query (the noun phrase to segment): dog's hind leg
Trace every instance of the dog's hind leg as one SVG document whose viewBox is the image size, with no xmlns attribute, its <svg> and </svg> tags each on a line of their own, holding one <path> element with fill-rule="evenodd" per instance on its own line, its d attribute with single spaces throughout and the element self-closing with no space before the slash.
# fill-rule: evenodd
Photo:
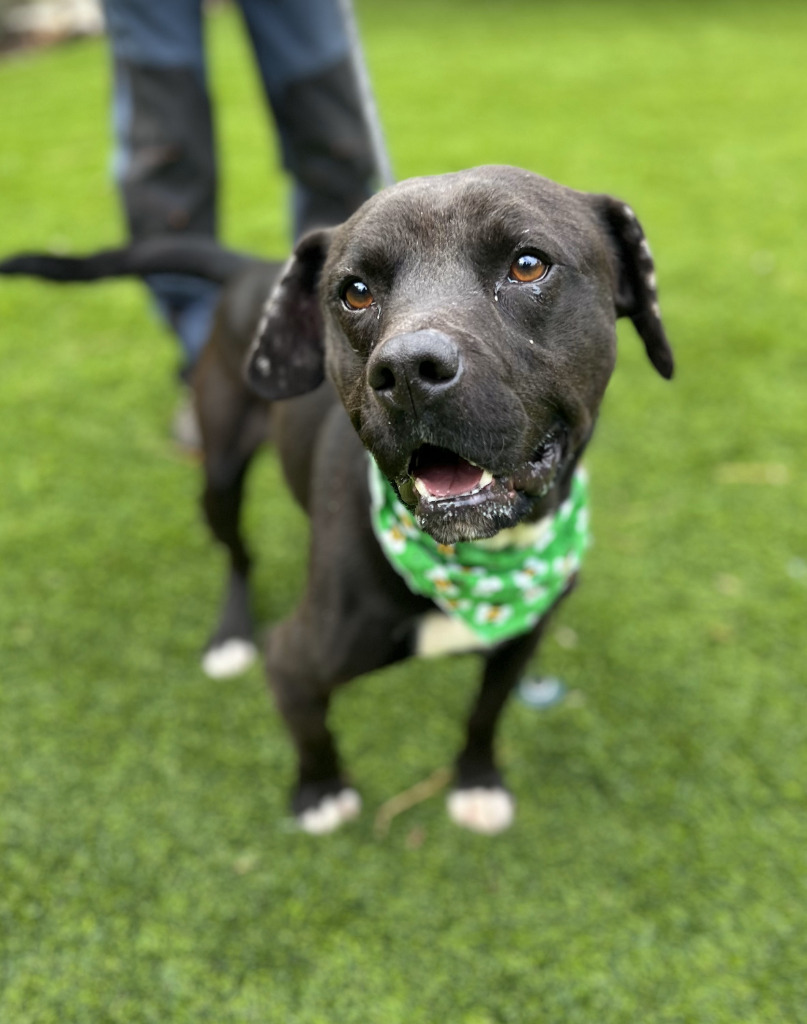
<svg viewBox="0 0 807 1024">
<path fill-rule="evenodd" d="M 253 625 L 249 594 L 249 578 L 251 559 L 240 534 L 240 510 L 247 465 L 242 465 L 229 475 L 224 475 L 219 467 L 206 468 L 206 480 L 202 502 L 207 521 L 216 539 L 227 548 L 230 560 L 225 594 L 217 624 L 206 646 L 202 661 L 203 671 L 213 678 L 227 678 L 241 673 L 253 663 L 257 655 L 253 634 Z"/>
<path fill-rule="evenodd" d="M 251 558 L 241 532 L 241 508 L 245 478 L 252 456 L 268 435 L 268 409 L 266 404 L 254 396 L 236 376 L 216 372 L 215 359 L 210 357 L 202 362 L 194 380 L 194 393 L 203 441 L 204 471 L 203 512 L 215 539 L 226 548 L 229 558 L 228 579 L 218 621 L 204 652 L 202 666 L 206 674 L 214 678 L 226 678 L 243 672 L 256 658 L 249 590 Z"/>
<path fill-rule="evenodd" d="M 489 834 L 501 832 L 511 825 L 515 815 L 515 801 L 505 786 L 495 760 L 494 747 L 495 730 L 502 711 L 511 692 L 518 682 L 540 639 L 547 622 L 546 616 L 528 634 L 503 644 L 487 656 L 481 687 L 467 724 L 466 743 L 456 761 L 456 783 L 447 800 L 448 814 L 454 822 L 473 831 Z"/>
</svg>

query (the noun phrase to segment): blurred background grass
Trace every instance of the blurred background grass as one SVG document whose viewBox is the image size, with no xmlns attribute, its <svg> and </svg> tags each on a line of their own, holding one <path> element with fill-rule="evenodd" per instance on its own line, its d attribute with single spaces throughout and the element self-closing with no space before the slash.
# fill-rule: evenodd
<svg viewBox="0 0 807 1024">
<path fill-rule="evenodd" d="M 596 542 L 580 589 L 546 642 L 541 667 L 564 677 L 576 698 L 542 715 L 514 703 L 501 728 L 502 755 L 520 807 L 516 828 L 492 842 L 455 829 L 434 798 L 395 820 L 386 839 L 373 837 L 373 815 L 384 801 L 450 759 L 477 676 L 473 658 L 407 665 L 367 678 L 340 695 L 334 717 L 367 807 L 361 823 L 323 841 L 296 834 L 285 813 L 293 757 L 258 670 L 225 685 L 202 677 L 197 658 L 217 605 L 223 565 L 197 515 L 198 468 L 176 456 L 169 442 L 175 352 L 133 282 L 69 288 L 0 280 L 0 843 L 0 1021 L 7 1022 L 466 1022 L 794 1022 L 807 1020 L 807 859 L 804 611 L 806 594 L 804 261 L 807 9 L 801 4 L 524 2 L 361 0 L 357 10 L 397 176 L 447 171 L 488 161 L 520 164 L 578 188 L 617 193 L 637 209 L 656 255 L 663 312 L 679 363 L 672 385 L 655 377 L 630 326 L 620 329 L 621 356 L 590 456 Z M 3 252 L 42 246 L 84 252 L 123 237 L 108 171 L 107 52 L 98 40 L 0 62 L 0 220 Z M 287 252 L 286 195 L 238 18 L 225 8 L 211 17 L 209 36 L 223 166 L 223 238 L 272 256 Z M 306 532 L 268 453 L 252 476 L 247 524 L 260 556 L 256 582 L 264 622 L 287 613 L 302 589 Z"/>
</svg>

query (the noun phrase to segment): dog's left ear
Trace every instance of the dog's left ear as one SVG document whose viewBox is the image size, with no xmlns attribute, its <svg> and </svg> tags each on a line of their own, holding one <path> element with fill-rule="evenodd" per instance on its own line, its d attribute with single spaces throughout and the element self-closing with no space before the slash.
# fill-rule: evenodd
<svg viewBox="0 0 807 1024">
<path fill-rule="evenodd" d="M 313 390 L 324 380 L 323 324 L 317 297 L 318 280 L 329 248 L 332 233 L 330 229 L 321 229 L 305 235 L 299 242 L 269 296 L 246 360 L 245 375 L 248 383 L 263 399 L 274 400 L 295 397 Z"/>
<path fill-rule="evenodd" d="M 637 217 L 630 206 L 608 195 L 591 195 L 591 199 L 609 238 L 615 261 L 614 297 L 617 316 L 629 316 L 645 345 L 649 359 L 660 374 L 667 380 L 673 376 L 674 361 L 661 318 L 657 294 L 655 268 L 649 245 Z"/>
</svg>

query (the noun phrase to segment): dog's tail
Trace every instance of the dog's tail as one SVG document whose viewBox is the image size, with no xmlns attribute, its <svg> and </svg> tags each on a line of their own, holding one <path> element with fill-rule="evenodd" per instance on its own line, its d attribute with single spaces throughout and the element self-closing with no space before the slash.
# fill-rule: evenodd
<svg viewBox="0 0 807 1024">
<path fill-rule="evenodd" d="M 0 274 L 34 276 L 61 283 L 84 282 L 127 276 L 144 276 L 156 273 L 184 273 L 222 284 L 226 283 L 250 265 L 263 262 L 254 257 L 224 248 L 215 239 L 205 236 L 189 235 L 161 236 L 132 243 L 124 247 L 101 250 L 91 255 L 79 257 L 57 256 L 42 252 L 23 253 L 0 260 Z"/>
</svg>

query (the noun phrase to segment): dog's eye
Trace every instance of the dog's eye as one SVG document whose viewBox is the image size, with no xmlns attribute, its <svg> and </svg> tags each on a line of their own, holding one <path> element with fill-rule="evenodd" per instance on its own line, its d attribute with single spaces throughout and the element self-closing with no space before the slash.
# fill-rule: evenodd
<svg viewBox="0 0 807 1024">
<path fill-rule="evenodd" d="M 543 262 L 537 255 L 529 253 L 523 253 L 514 260 L 510 267 L 509 274 L 510 279 L 522 283 L 531 283 L 540 280 L 548 273 L 549 265 Z"/>
<path fill-rule="evenodd" d="M 341 297 L 346 306 L 350 309 L 355 310 L 362 310 L 368 308 L 373 302 L 373 296 L 368 286 L 360 280 L 354 279 L 343 288 Z"/>
</svg>

